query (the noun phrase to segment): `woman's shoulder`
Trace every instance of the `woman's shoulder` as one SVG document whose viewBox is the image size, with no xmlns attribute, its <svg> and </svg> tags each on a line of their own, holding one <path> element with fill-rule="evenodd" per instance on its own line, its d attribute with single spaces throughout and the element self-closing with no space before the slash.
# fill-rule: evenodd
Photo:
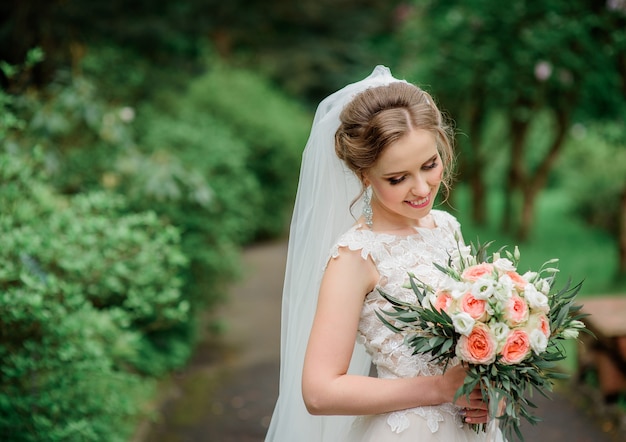
<svg viewBox="0 0 626 442">
<path fill-rule="evenodd" d="M 362 259 L 368 259 L 369 255 L 377 254 L 377 250 L 382 249 L 384 244 L 394 241 L 394 236 L 386 234 L 377 233 L 370 230 L 361 224 L 356 224 L 347 231 L 342 234 L 338 239 L 331 251 L 331 257 L 335 257 L 339 256 L 341 250 L 349 250 L 353 252 L 360 252 Z"/>
<path fill-rule="evenodd" d="M 456 217 L 448 212 L 443 210 L 435 209 L 430 210 L 436 221 L 438 227 L 445 227 L 446 225 L 450 227 L 454 230 L 460 230 L 460 224 Z"/>
</svg>

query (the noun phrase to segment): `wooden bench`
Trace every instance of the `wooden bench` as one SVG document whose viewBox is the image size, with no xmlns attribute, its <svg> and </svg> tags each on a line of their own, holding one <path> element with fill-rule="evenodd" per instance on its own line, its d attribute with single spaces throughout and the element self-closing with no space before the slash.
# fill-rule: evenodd
<svg viewBox="0 0 626 442">
<path fill-rule="evenodd" d="M 579 372 L 583 377 L 585 370 L 596 368 L 601 391 L 605 401 L 609 403 L 616 401 L 621 393 L 626 393 L 626 295 L 616 295 L 579 300 L 583 305 L 582 312 L 591 315 L 583 319 L 586 325 L 596 336 L 597 340 L 584 333 L 580 335 L 582 344 L 579 348 Z"/>
</svg>

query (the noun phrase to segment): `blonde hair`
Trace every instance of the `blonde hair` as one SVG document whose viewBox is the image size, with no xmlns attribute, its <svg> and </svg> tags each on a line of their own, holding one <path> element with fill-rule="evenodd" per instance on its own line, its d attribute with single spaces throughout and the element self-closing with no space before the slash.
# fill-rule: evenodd
<svg viewBox="0 0 626 442">
<path fill-rule="evenodd" d="M 416 86 L 405 82 L 394 82 L 387 85 L 370 88 L 358 94 L 340 113 L 340 125 L 335 134 L 335 149 L 337 155 L 355 174 L 363 182 L 364 172 L 373 167 L 385 148 L 400 139 L 412 130 L 419 129 L 427 130 L 435 135 L 444 170 L 442 180 L 446 198 L 449 193 L 454 167 L 453 131 L 429 94 Z"/>
</svg>

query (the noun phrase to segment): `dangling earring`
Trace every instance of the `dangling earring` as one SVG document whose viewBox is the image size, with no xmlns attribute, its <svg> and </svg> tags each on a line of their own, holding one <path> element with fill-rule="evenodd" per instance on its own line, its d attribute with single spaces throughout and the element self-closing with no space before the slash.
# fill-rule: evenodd
<svg viewBox="0 0 626 442">
<path fill-rule="evenodd" d="M 364 200 L 363 215 L 365 219 L 365 224 L 371 229 L 373 225 L 373 213 L 371 205 L 371 198 L 369 192 L 371 187 L 367 187 L 364 191 L 363 200 Z"/>
</svg>

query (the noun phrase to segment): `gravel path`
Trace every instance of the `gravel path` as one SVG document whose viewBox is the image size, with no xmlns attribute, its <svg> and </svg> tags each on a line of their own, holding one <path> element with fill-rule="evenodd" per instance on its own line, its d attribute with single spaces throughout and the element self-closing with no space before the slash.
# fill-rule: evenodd
<svg viewBox="0 0 626 442">
<path fill-rule="evenodd" d="M 208 339 L 200 345 L 188 367 L 165 383 L 163 400 L 152 424 L 146 425 L 136 438 L 137 442 L 262 442 L 268 425 L 278 391 L 280 328 L 280 309 L 286 250 L 286 242 L 277 242 L 257 245 L 246 250 L 244 260 L 246 278 L 232 288 L 231 301 L 219 313 L 230 319 L 227 331 L 220 340 Z M 544 421 L 536 426 L 522 425 L 526 441 L 557 442 L 609 442 L 626 441 L 626 435 L 610 435 L 611 426 L 584 411 L 593 408 L 573 404 L 577 396 L 573 391 L 564 391 L 553 394 L 553 401 L 535 397 L 539 407 L 537 413 Z"/>
</svg>

